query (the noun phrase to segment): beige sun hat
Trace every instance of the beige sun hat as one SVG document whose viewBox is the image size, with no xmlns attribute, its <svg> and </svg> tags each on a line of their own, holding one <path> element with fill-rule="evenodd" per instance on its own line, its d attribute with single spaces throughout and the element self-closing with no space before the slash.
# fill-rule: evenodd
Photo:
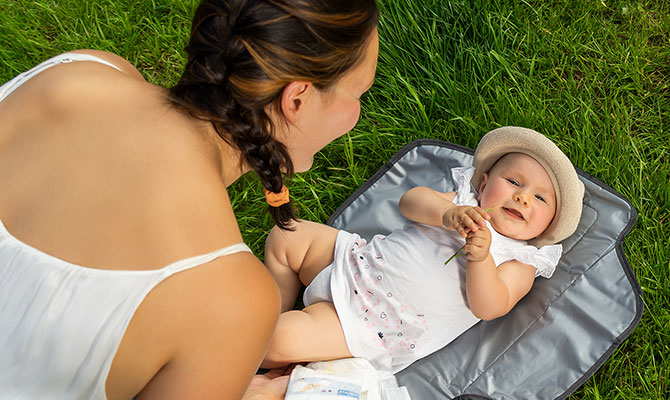
<svg viewBox="0 0 670 400">
<path fill-rule="evenodd" d="M 523 153 L 537 160 L 544 168 L 550 177 L 555 191 L 557 203 L 555 216 L 546 230 L 536 238 L 529 240 L 528 244 L 538 247 L 559 242 L 574 233 L 581 218 L 584 192 L 584 185 L 580 180 L 572 163 L 567 157 L 552 141 L 536 131 L 526 128 L 509 126 L 495 129 L 487 133 L 481 140 L 476 149 L 474 157 L 474 164 L 475 170 L 472 182 L 475 189 L 479 189 L 482 180 L 483 174 L 488 172 L 498 159 L 509 153 Z"/>
</svg>

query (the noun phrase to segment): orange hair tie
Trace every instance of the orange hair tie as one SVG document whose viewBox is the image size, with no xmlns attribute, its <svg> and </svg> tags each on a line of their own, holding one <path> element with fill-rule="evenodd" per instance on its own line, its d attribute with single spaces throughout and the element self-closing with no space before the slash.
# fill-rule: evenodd
<svg viewBox="0 0 670 400">
<path fill-rule="evenodd" d="M 284 185 L 282 185 L 281 191 L 278 193 L 271 192 L 264 188 L 265 198 L 267 203 L 272 207 L 278 207 L 287 203 L 290 201 L 289 196 L 289 192 L 288 188 Z"/>
</svg>

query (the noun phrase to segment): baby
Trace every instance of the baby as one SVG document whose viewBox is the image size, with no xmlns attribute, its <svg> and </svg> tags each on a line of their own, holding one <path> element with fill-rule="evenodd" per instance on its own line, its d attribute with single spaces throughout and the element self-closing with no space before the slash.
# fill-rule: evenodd
<svg viewBox="0 0 670 400">
<path fill-rule="evenodd" d="M 399 212 L 414 222 L 386 236 L 376 235 L 369 243 L 355 234 L 307 221 L 295 222 L 293 231 L 272 230 L 267 240 L 265 262 L 280 286 L 283 310 L 263 367 L 270 368 L 294 362 L 327 360 L 350 357 L 365 357 L 378 369 L 396 373 L 417 360 L 443 347 L 481 319 L 488 320 L 507 314 L 531 288 L 536 276 L 551 277 L 562 252 L 559 242 L 574 233 L 580 218 L 584 188 L 568 158 L 548 138 L 528 128 L 505 127 L 491 131 L 481 139 L 475 154 L 473 167 L 451 169 L 457 192 L 442 193 L 425 187 L 415 187 L 406 192 L 399 201 Z M 308 285 L 304 294 L 304 310 L 291 310 L 302 284 Z M 464 257 L 451 257 L 460 252 Z"/>
</svg>

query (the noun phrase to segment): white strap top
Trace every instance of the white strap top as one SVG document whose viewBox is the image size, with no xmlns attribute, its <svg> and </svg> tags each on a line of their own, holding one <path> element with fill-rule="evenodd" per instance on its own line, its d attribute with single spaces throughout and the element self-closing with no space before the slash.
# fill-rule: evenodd
<svg viewBox="0 0 670 400">
<path fill-rule="evenodd" d="M 100 270 L 73 264 L 45 253 L 19 240 L 10 234 L 0 220 L 0 399 L 104 399 L 106 379 L 112 362 L 125 331 L 137 308 L 151 290 L 168 277 L 179 272 L 202 265 L 219 257 L 243 251 L 252 252 L 243 242 L 205 254 L 181 260 L 156 270 Z M 89 55 L 67 53 L 53 58 L 18 76 L 0 88 L 0 101 L 32 76 L 59 63 L 74 61 L 95 61 L 117 68 L 107 62 Z"/>
<path fill-rule="evenodd" d="M 97 62 L 111 67 L 120 71 L 121 69 L 105 60 L 88 54 L 74 53 L 63 53 L 47 60 L 29 70 L 18 75 L 0 87 L 0 101 L 1 101 L 24 83 L 37 74 L 54 66 L 75 61 L 88 61 Z"/>
</svg>

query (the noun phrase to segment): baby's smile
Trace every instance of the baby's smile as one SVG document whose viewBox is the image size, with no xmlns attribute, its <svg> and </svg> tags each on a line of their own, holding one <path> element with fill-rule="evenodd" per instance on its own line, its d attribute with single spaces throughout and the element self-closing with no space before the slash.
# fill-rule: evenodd
<svg viewBox="0 0 670 400">
<path fill-rule="evenodd" d="M 480 206 L 484 208 L 495 207 L 490 213 L 491 223 L 495 230 L 502 235 L 521 240 L 529 240 L 538 236 L 547 228 L 554 216 L 556 207 L 555 193 L 551 179 L 540 163 L 531 157 L 520 153 L 509 153 L 496 162 L 489 172 L 484 174 L 480 189 Z"/>
<path fill-rule="evenodd" d="M 525 221 L 525 218 L 522 213 L 517 210 L 510 208 L 503 207 L 502 210 L 508 215 L 515 219 Z"/>
</svg>

